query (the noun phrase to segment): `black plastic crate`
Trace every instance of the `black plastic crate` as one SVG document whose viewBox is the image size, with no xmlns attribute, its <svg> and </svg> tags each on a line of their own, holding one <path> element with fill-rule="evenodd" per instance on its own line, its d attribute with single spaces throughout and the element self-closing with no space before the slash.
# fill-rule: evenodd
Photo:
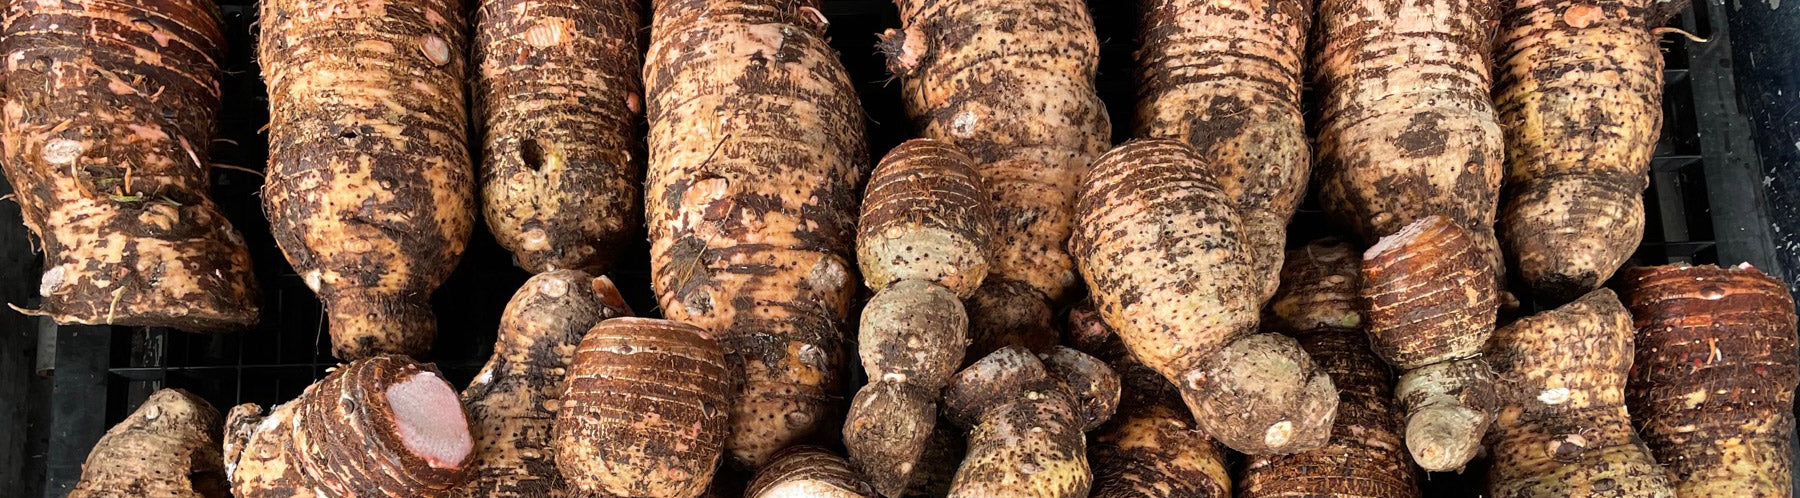
<svg viewBox="0 0 1800 498">
<path fill-rule="evenodd" d="M 0 489 L 22 490 L 17 496 L 62 496 L 77 478 L 86 452 L 108 426 L 121 420 L 157 388 L 177 387 L 193 391 L 223 410 L 240 403 L 274 404 L 290 399 L 334 365 L 320 305 L 276 249 L 259 206 L 260 175 L 236 169 L 215 169 L 213 196 L 250 243 L 265 296 L 262 321 L 254 330 L 222 335 L 202 335 L 155 328 L 59 327 L 43 322 L 42 338 L 55 344 L 36 365 L 54 367 L 15 396 L 8 381 L 8 358 L 21 362 L 32 355 L 6 347 L 28 347 L 36 329 L 0 337 L 0 362 L 0 427 L 33 421 L 18 486 L 8 484 L 7 436 L 0 435 Z M 1664 125 L 1646 197 L 1647 231 L 1633 264 L 1749 262 L 1791 282 L 1777 262 L 1749 120 L 1738 109 L 1722 5 L 1705 2 L 1674 23 L 1712 41 L 1701 45 L 1683 40 L 1668 41 Z M 501 307 L 527 276 L 479 225 L 458 270 L 433 298 L 440 329 L 432 358 L 455 385 L 465 385 L 491 353 Z M 867 114 L 872 160 L 913 134 L 901 106 L 898 83 L 891 80 L 875 44 L 875 34 L 900 24 L 893 5 L 887 0 L 827 0 L 824 12 L 832 23 L 829 34 L 859 90 Z M 254 60 L 254 4 L 249 0 L 221 0 L 231 44 L 219 141 L 212 161 L 261 171 L 266 159 L 266 98 Z M 1103 48 L 1099 88 L 1113 118 L 1115 142 L 1129 137 L 1136 95 L 1132 59 L 1137 21 L 1132 2 L 1092 2 Z M 639 315 L 659 315 L 649 287 L 647 245 L 640 244 L 610 275 Z M 0 216 L 0 263 L 22 261 L 18 275 L 34 283 L 38 268 L 24 249 L 16 212 L 8 207 Z M 1479 487 L 1479 469 L 1463 475 L 1433 474 L 1425 483 L 1429 494 L 1464 495 Z M 1306 208 L 1295 218 L 1295 239 L 1330 232 L 1319 212 Z M 25 294 L 0 294 L 24 306 Z"/>
</svg>

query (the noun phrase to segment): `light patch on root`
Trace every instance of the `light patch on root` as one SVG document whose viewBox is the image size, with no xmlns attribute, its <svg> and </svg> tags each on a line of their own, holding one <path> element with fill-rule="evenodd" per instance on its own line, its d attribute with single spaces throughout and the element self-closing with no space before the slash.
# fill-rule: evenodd
<svg viewBox="0 0 1800 498">
<path fill-rule="evenodd" d="M 461 409 L 459 397 L 448 384 L 430 372 L 421 372 L 406 380 L 392 385 L 384 391 L 393 414 L 395 427 L 406 449 L 426 460 L 431 467 L 445 469 L 458 467 L 468 457 L 473 445 L 467 422 Z"/>
<path fill-rule="evenodd" d="M 1381 238 L 1373 245 L 1364 252 L 1363 259 L 1367 260 L 1376 258 L 1393 249 L 1404 246 L 1423 235 L 1428 227 L 1435 223 L 1443 223 L 1442 216 L 1431 216 L 1417 220 L 1407 225 L 1395 233 Z"/>
<path fill-rule="evenodd" d="M 1465 407 L 1450 405 L 1438 405 L 1428 407 L 1411 415 L 1407 421 L 1406 440 L 1409 451 L 1420 467 L 1433 471 L 1448 471 L 1461 468 L 1474 456 L 1480 446 L 1480 440 L 1488 423 L 1488 418 L 1483 414 Z"/>
</svg>

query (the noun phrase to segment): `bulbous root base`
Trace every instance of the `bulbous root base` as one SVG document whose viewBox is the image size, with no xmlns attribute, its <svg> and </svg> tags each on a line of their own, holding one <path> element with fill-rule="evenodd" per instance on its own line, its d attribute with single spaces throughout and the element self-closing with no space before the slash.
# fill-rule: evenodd
<svg viewBox="0 0 1800 498">
<path fill-rule="evenodd" d="M 902 496 L 938 421 L 935 393 L 926 394 L 903 384 L 884 382 L 877 382 L 864 387 L 853 399 L 843 431 L 843 441 L 853 464 L 883 496 Z"/>
<path fill-rule="evenodd" d="M 1201 362 L 1199 367 L 1188 370 L 1175 381 L 1195 419 L 1204 431 L 1235 450 L 1252 455 L 1291 454 L 1319 448 L 1327 442 L 1337 409 L 1338 393 L 1329 376 L 1318 367 L 1293 339 L 1276 334 L 1258 333 L 1237 339 Z"/>
<path fill-rule="evenodd" d="M 1453 471 L 1463 468 L 1478 452 L 1499 404 L 1492 371 L 1484 358 L 1467 358 L 1431 364 L 1409 371 L 1402 375 L 1396 386 L 1395 395 L 1406 418 L 1406 444 L 1414 460 L 1420 467 L 1432 472 Z"/>
<path fill-rule="evenodd" d="M 435 338 L 436 326 L 435 317 L 428 303 L 423 301 L 395 301 L 343 296 L 326 300 L 326 304 L 334 356 L 347 362 L 384 354 L 400 354 L 422 359 L 430 350 Z"/>
</svg>

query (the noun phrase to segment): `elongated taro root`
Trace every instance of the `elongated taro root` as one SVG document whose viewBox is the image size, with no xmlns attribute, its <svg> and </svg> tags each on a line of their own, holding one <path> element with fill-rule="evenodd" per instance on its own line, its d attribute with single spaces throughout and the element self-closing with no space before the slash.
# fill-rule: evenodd
<svg viewBox="0 0 1800 498">
<path fill-rule="evenodd" d="M 922 136 L 950 142 L 970 154 L 989 191 L 996 222 L 995 248 L 989 277 L 971 303 L 972 359 L 1005 345 L 1020 345 L 1043 351 L 1057 343 L 1049 309 L 1077 286 L 1079 280 L 1065 246 L 1072 228 L 1074 195 L 1081 173 L 1110 143 L 1110 121 L 1093 85 L 1100 53 L 1093 20 L 1082 0 L 896 0 L 904 27 L 881 35 L 890 71 L 902 81 L 905 104 Z"/>
<path fill-rule="evenodd" d="M 1018 346 L 1007 346 L 983 358 L 958 373 L 944 392 L 946 414 L 953 423 L 968 429 L 967 453 L 952 482 L 950 498 L 1005 496 L 1054 498 L 1088 496 L 1092 480 L 1084 434 L 1105 423 L 1117 406 L 1122 388 L 1117 374 L 1099 360 L 1074 350 L 1057 346 L 1040 355 Z"/>
<path fill-rule="evenodd" d="M 871 485 L 853 471 L 846 459 L 818 446 L 801 445 L 787 448 L 772 456 L 768 465 L 759 470 L 743 496 L 747 498 L 874 498 L 879 496 Z"/>
<path fill-rule="evenodd" d="M 680 322 L 639 318 L 614 318 L 596 325 L 581 341 L 570 366 L 554 429 L 557 466 L 572 487 L 587 496 L 660 497 L 696 497 L 705 492 L 724 448 L 727 426 L 727 398 L 732 381 L 722 348 L 705 331 Z"/>
<path fill-rule="evenodd" d="M 219 412 L 205 401 L 186 391 L 175 389 L 163 389 L 154 393 L 134 412 L 123 421 L 109 430 L 93 447 L 84 463 L 82 476 L 68 496 L 74 498 L 117 497 L 221 498 L 231 496 L 222 462 L 218 437 L 221 421 Z"/>
<path fill-rule="evenodd" d="M 1800 368 L 1793 301 L 1783 283 L 1747 265 L 1724 269 L 1713 266 L 1674 265 L 1626 270 L 1622 287 L 1637 329 L 1635 357 L 1626 391 L 1626 403 L 1651 452 L 1672 472 L 1678 496 L 1790 496 L 1792 458 L 1788 442 L 1794 431 L 1793 392 L 1800 383 Z"/>
<path fill-rule="evenodd" d="M 233 407 L 225 423 L 225 463 L 233 494 L 239 498 L 279 497 L 405 496 L 426 498 L 444 496 L 464 479 L 473 445 L 465 413 L 453 388 L 430 366 L 417 364 L 401 356 L 381 355 L 342 365 L 303 391 L 298 398 L 275 407 L 266 414 L 254 403 Z"/>
<path fill-rule="evenodd" d="M 1128 142 L 1098 159 L 1084 182 L 1077 203 L 1078 223 L 1070 245 L 1101 314 L 1136 358 L 1174 383 L 1202 430 L 1235 450 L 1251 454 L 1284 454 L 1309 450 L 1325 444 L 1338 401 L 1332 383 L 1291 337 L 1258 332 L 1256 281 L 1241 244 L 1238 219 L 1231 202 L 1207 176 L 1194 149 L 1178 141 L 1157 139 Z"/>
<path fill-rule="evenodd" d="M 8 2 L 4 20 L 5 85 L 0 134 L 4 157 L 0 165 L 13 188 L 27 228 L 43 246 L 45 270 L 40 283 L 41 307 L 25 313 L 50 317 L 60 323 L 171 327 L 194 331 L 221 331 L 245 328 L 257 321 L 259 296 L 245 242 L 208 197 L 208 153 L 220 100 L 218 57 L 222 57 L 224 37 L 213 3 L 205 0 L 145 0 L 133 2 Z"/>
<path fill-rule="evenodd" d="M 1289 331 L 1329 375 L 1340 392 L 1339 410 L 1329 443 L 1323 448 L 1293 455 L 1252 457 L 1243 472 L 1238 496 L 1249 498 L 1291 496 L 1325 496 L 1379 498 L 1420 497 L 1418 477 L 1402 447 L 1401 421 L 1394 409 L 1391 376 L 1384 364 L 1370 350 L 1363 326 L 1359 258 L 1352 243 L 1328 237 L 1288 251 L 1282 271 L 1282 286 L 1273 298 L 1267 328 Z"/>
<path fill-rule="evenodd" d="M 605 271 L 639 229 L 640 144 L 635 122 L 642 111 L 640 73 L 642 63 L 639 39 L 641 0 L 483 0 L 475 12 L 472 92 L 482 144 L 480 175 L 483 214 L 497 241 L 513 253 L 519 265 L 534 273 L 564 268 Z"/>
<path fill-rule="evenodd" d="M 1478 452 L 1496 406 L 1491 368 L 1479 354 L 1494 329 L 1499 305 L 1491 279 L 1494 271 L 1476 243 L 1474 234 L 1441 214 L 1422 218 L 1383 238 L 1362 255 L 1360 295 L 1366 304 L 1368 331 L 1375 354 L 1403 371 L 1394 394 L 1406 419 L 1406 445 L 1415 462 L 1428 471 L 1460 470 Z"/>
<path fill-rule="evenodd" d="M 1490 46 L 1499 0 L 1438 0 L 1396 3 L 1384 0 L 1320 0 L 1315 15 L 1319 23 L 1315 69 L 1320 100 L 1318 195 L 1324 211 L 1369 244 L 1429 215 L 1443 215 L 1472 232 L 1477 247 L 1489 260 L 1495 286 L 1502 284 L 1503 260 L 1492 228 L 1502 176 L 1502 136 L 1491 99 Z"/>
<path fill-rule="evenodd" d="M 467 117 L 464 102 L 464 29 L 459 2 L 444 0 L 395 0 L 374 3 L 352 0 L 270 0 L 261 2 L 259 56 L 270 99 L 269 168 L 262 194 L 274 237 L 292 265 L 326 306 L 335 357 L 351 360 L 389 352 L 419 356 L 429 351 L 437 329 L 427 298 L 456 265 L 469 238 L 473 215 L 473 184 L 466 140 Z"/>
<path fill-rule="evenodd" d="M 1632 318 L 1611 290 L 1600 289 L 1562 307 L 1526 317 L 1496 331 L 1488 347 L 1488 357 L 1495 369 L 1502 405 L 1489 438 L 1494 460 L 1489 472 L 1488 493 L 1498 498 L 1519 498 L 1544 496 L 1643 497 L 1673 497 L 1669 476 L 1657 463 L 1631 426 L 1624 398 L 1627 372 L 1632 364 Z"/>
<path fill-rule="evenodd" d="M 859 390 L 851 404 L 842 435 L 854 466 L 869 477 L 876 489 L 885 496 L 902 496 L 936 425 L 940 393 L 961 362 L 967 339 L 968 316 L 960 299 L 973 295 L 986 274 L 992 222 L 984 189 L 967 156 L 946 143 L 920 138 L 899 145 L 881 162 L 871 176 L 857 233 L 858 261 L 867 285 L 877 291 L 863 309 L 858 350 L 870 383 Z"/>
<path fill-rule="evenodd" d="M 1646 19 L 1655 0 L 1510 0 L 1498 41 L 1499 75 L 1494 98 L 1507 139 L 1506 190 L 1499 223 L 1501 239 L 1522 280 L 1544 298 L 1562 303 L 1602 285 L 1636 249 L 1644 231 L 1643 191 L 1648 184 L 1647 171 L 1660 133 L 1663 59 Z"/>
<path fill-rule="evenodd" d="M 1234 2 L 1195 0 L 1150 0 L 1142 3 L 1141 48 L 1136 52 L 1141 88 L 1136 111 L 1138 136 L 1185 140 L 1208 159 L 1204 166 L 1238 209 L 1245 248 L 1257 279 L 1258 303 L 1268 299 L 1278 287 L 1287 224 L 1305 193 L 1310 170 L 1308 140 L 1300 107 L 1304 53 L 1312 6 L 1305 0 L 1261 0 Z"/>
<path fill-rule="evenodd" d="M 1230 497 L 1231 485 L 1224 454 L 1212 440 L 1198 431 L 1174 386 L 1155 371 L 1132 358 L 1111 328 L 1105 324 L 1090 302 L 1082 302 L 1069 311 L 1069 340 L 1078 348 L 1108 363 L 1120 377 L 1122 387 L 1118 413 L 1096 431 L 1088 446 L 1088 457 L 1093 470 L 1092 498 L 1162 497 L 1169 498 Z"/>
<path fill-rule="evenodd" d="M 824 25 L 814 0 L 657 0 L 644 78 L 648 97 L 650 163 L 646 207 L 652 249 L 652 271 L 661 306 L 668 318 L 697 325 L 718 337 L 734 370 L 742 371 L 731 401 L 731 432 L 726 447 L 735 463 L 757 467 L 775 450 L 834 431 L 842 406 L 838 374 L 842 359 L 842 328 L 857 287 L 848 260 L 854 233 L 856 190 L 867 155 L 859 100 L 837 57 L 823 38 Z"/>
<path fill-rule="evenodd" d="M 451 494 L 460 497 L 527 497 L 570 496 L 568 487 L 555 465 L 551 434 L 553 422 L 564 394 L 565 378 L 580 341 L 593 326 L 606 319 L 632 314 L 611 281 L 605 277 L 595 277 L 578 270 L 556 270 L 532 276 L 510 299 L 503 314 L 494 354 L 462 395 L 474 439 L 474 460 L 469 463 L 468 480 Z"/>
</svg>

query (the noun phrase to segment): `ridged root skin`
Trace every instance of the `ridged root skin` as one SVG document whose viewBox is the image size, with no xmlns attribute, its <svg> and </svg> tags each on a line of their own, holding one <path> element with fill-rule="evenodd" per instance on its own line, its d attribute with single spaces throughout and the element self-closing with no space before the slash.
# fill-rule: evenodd
<svg viewBox="0 0 1800 498">
<path fill-rule="evenodd" d="M 637 123 L 643 112 L 640 77 L 643 0 L 480 0 L 473 21 L 471 96 L 481 147 L 479 174 L 483 217 L 498 243 L 512 252 L 520 266 L 535 273 L 565 268 L 603 273 L 639 233 L 642 210 L 638 207 L 643 158 Z"/>
<path fill-rule="evenodd" d="M 1107 362 L 1119 375 L 1122 386 L 1118 412 L 1089 439 L 1088 454 L 1094 477 L 1090 496 L 1096 498 L 1160 497 L 1210 498 L 1230 496 L 1231 484 L 1223 449 L 1198 430 L 1175 388 L 1158 373 L 1135 360 L 1089 302 L 1084 301 L 1069 311 L 1069 342 L 1079 349 Z"/>
<path fill-rule="evenodd" d="M 968 453 L 957 473 L 948 496 L 958 498 L 998 496 L 1087 497 L 1092 482 L 1084 432 L 1104 423 L 1116 407 L 1120 386 L 1115 372 L 1090 356 L 1063 347 L 1041 356 L 1019 347 L 1005 347 L 985 357 L 958 373 L 944 393 L 946 413 L 953 422 L 968 429 Z"/>
<path fill-rule="evenodd" d="M 947 385 L 962 359 L 968 321 L 960 299 L 945 286 L 919 280 L 903 280 L 878 291 L 863 309 L 859 354 L 870 381 L 853 397 L 843 430 L 843 440 L 853 463 L 884 496 L 900 496 L 905 491 L 938 420 L 939 393 Z"/>
<path fill-rule="evenodd" d="M 1790 494 L 1792 457 L 1787 443 L 1794 430 L 1793 393 L 1800 380 L 1793 300 L 1783 283 L 1746 264 L 1734 267 L 1672 265 L 1627 269 L 1621 283 L 1637 329 L 1635 357 L 1625 399 L 1648 447 L 1673 475 L 1678 496 L 1785 496 Z"/>
<path fill-rule="evenodd" d="M 1242 250 L 1238 217 L 1230 201 L 1199 167 L 1204 162 L 1192 148 L 1178 141 L 1155 139 L 1128 142 L 1100 157 L 1084 181 L 1076 206 L 1081 218 L 1070 244 L 1102 316 L 1137 358 L 1175 384 L 1203 430 L 1233 449 L 1251 454 L 1292 453 L 1318 448 L 1327 440 L 1337 398 L 1330 381 L 1291 338 L 1255 333 L 1258 320 L 1255 278 Z"/>
<path fill-rule="evenodd" d="M 986 189 L 970 158 L 950 143 L 927 139 L 913 139 L 899 145 L 887 154 L 871 174 L 862 205 L 856 240 L 858 263 L 868 287 L 877 291 L 902 280 L 923 280 L 947 287 L 961 299 L 973 295 L 988 273 L 994 223 Z"/>
<path fill-rule="evenodd" d="M 589 329 L 603 320 L 632 314 L 610 279 L 575 270 L 556 270 L 532 276 L 509 300 L 502 316 L 494 354 L 462 394 L 463 405 L 468 409 L 475 448 L 467 482 L 455 490 L 452 496 L 510 498 L 571 496 L 568 487 L 555 465 L 551 434 L 554 419 L 564 392 L 564 381 L 577 347 Z"/>
<path fill-rule="evenodd" d="M 8 2 L 4 15 L 5 87 L 0 93 L 0 164 L 35 249 L 44 252 L 39 309 L 19 311 L 69 324 L 169 327 L 198 332 L 221 332 L 245 329 L 258 321 L 260 294 L 246 242 L 209 196 L 209 152 L 221 103 L 220 62 L 224 55 L 225 34 L 214 2 L 199 0 L 142 0 L 125 2 Z"/>
<path fill-rule="evenodd" d="M 1341 398 L 1328 443 L 1322 449 L 1290 455 L 1251 457 L 1238 482 L 1238 496 L 1249 498 L 1292 496 L 1338 496 L 1368 498 L 1412 498 L 1420 496 L 1417 473 L 1403 448 L 1400 413 L 1395 409 L 1391 374 L 1369 348 L 1362 317 L 1358 252 L 1353 244 L 1337 238 L 1324 238 L 1287 251 L 1282 271 L 1282 284 L 1273 299 L 1265 322 L 1298 338 L 1301 345 L 1330 377 Z"/>
<path fill-rule="evenodd" d="M 851 469 L 848 461 L 826 449 L 816 446 L 800 445 L 781 450 L 772 456 L 769 463 L 756 473 L 743 496 L 747 498 L 875 498 L 879 496 L 871 485 Z"/>
<path fill-rule="evenodd" d="M 1500 237 L 1519 276 L 1542 300 L 1558 303 L 1570 301 L 1602 285 L 1632 255 L 1644 233 L 1643 191 L 1648 184 L 1647 172 L 1661 131 L 1663 60 L 1658 38 L 1646 22 L 1656 0 L 1508 0 L 1497 43 L 1495 104 L 1507 136 L 1507 185 L 1499 218 Z"/>
<path fill-rule="evenodd" d="M 565 389 L 552 427 L 557 468 L 572 488 L 585 495 L 640 496 L 698 496 L 708 488 L 727 440 L 728 398 L 732 380 L 721 345 L 704 331 L 691 325 L 665 320 L 626 317 L 610 319 L 595 325 L 581 340 L 570 363 Z"/>
<path fill-rule="evenodd" d="M 1645 497 L 1674 498 L 1670 476 L 1658 464 L 1634 430 L 1625 403 L 1626 376 L 1632 364 L 1632 318 L 1610 289 L 1600 289 L 1561 307 L 1518 320 L 1496 331 L 1485 356 L 1495 370 L 1501 406 L 1487 441 L 1494 454 L 1486 488 L 1492 497 L 1507 498 L 1546 496 Z"/>
<path fill-rule="evenodd" d="M 1321 97 L 1317 140 L 1318 199 L 1324 211 L 1341 225 L 1351 227 L 1364 243 L 1371 243 L 1419 219 L 1442 214 L 1470 231 L 1479 253 L 1489 260 L 1494 287 L 1502 286 L 1504 263 L 1494 231 L 1494 220 L 1503 174 L 1503 134 L 1490 96 L 1492 35 L 1499 11 L 1499 0 L 1445 0 L 1396 4 L 1379 0 L 1323 0 L 1316 5 L 1315 56 L 1310 66 L 1317 77 L 1313 88 Z"/>
<path fill-rule="evenodd" d="M 260 2 L 257 56 L 269 93 L 269 161 L 262 196 L 274 239 L 304 283 L 317 294 L 327 309 L 334 356 L 348 361 L 386 353 L 423 357 L 430 349 L 437 330 L 428 297 L 453 271 L 469 239 L 475 219 L 474 178 L 467 138 L 465 50 L 467 26 L 459 3 L 440 0 L 392 0 L 377 3 L 349 0 L 272 0 Z"/>
<path fill-rule="evenodd" d="M 221 455 L 218 434 L 222 420 L 219 412 L 203 399 L 181 389 L 163 389 L 154 393 L 127 418 L 112 428 L 94 444 L 82 466 L 82 476 L 67 496 L 74 498 L 148 496 L 175 498 L 225 498 L 231 496 Z"/>
<path fill-rule="evenodd" d="M 419 407 L 394 407 L 396 385 L 420 386 L 441 392 L 451 399 L 431 401 L 456 405 L 454 391 L 430 365 L 421 365 L 401 356 L 381 355 L 341 365 L 293 400 L 275 407 L 265 415 L 260 407 L 249 403 L 232 409 L 226 420 L 225 462 L 234 495 L 241 498 L 350 496 L 362 493 L 429 498 L 445 496 L 466 478 L 471 448 L 459 448 L 462 458 L 444 462 L 420 452 L 417 437 L 406 434 L 406 427 L 447 422 L 453 427 L 461 423 L 460 439 L 473 445 L 463 409 L 444 412 L 431 405 L 429 420 L 418 416 Z"/>
<path fill-rule="evenodd" d="M 1288 222 L 1304 196 L 1310 172 L 1310 152 L 1301 106 L 1302 70 L 1312 5 L 1303 0 L 1260 0 L 1210 3 L 1190 0 L 1156 0 L 1143 3 L 1140 37 L 1145 44 L 1136 53 L 1142 86 L 1137 108 L 1138 137 L 1182 139 L 1209 159 L 1204 166 L 1239 210 L 1248 258 L 1255 270 L 1258 301 L 1267 300 L 1277 288 Z"/>
<path fill-rule="evenodd" d="M 666 318 L 699 326 L 717 337 L 734 372 L 727 451 L 732 464 L 753 470 L 780 448 L 836 434 L 844 408 L 841 380 L 845 326 L 858 285 L 852 262 L 858 186 L 869 162 L 863 129 L 864 115 L 852 83 L 826 38 L 817 0 L 656 0 L 644 71 L 649 156 L 645 198 L 653 283 Z"/>
<path fill-rule="evenodd" d="M 1383 238 L 1362 255 L 1362 295 L 1373 350 L 1387 362 L 1403 370 L 1395 395 L 1407 421 L 1406 442 L 1417 464 L 1429 471 L 1448 471 L 1462 468 L 1478 451 L 1495 409 L 1493 382 L 1487 364 L 1477 357 L 1494 330 L 1499 304 L 1497 289 L 1490 284 L 1494 270 L 1475 242 L 1474 234 L 1443 215 L 1426 216 Z"/>
</svg>

